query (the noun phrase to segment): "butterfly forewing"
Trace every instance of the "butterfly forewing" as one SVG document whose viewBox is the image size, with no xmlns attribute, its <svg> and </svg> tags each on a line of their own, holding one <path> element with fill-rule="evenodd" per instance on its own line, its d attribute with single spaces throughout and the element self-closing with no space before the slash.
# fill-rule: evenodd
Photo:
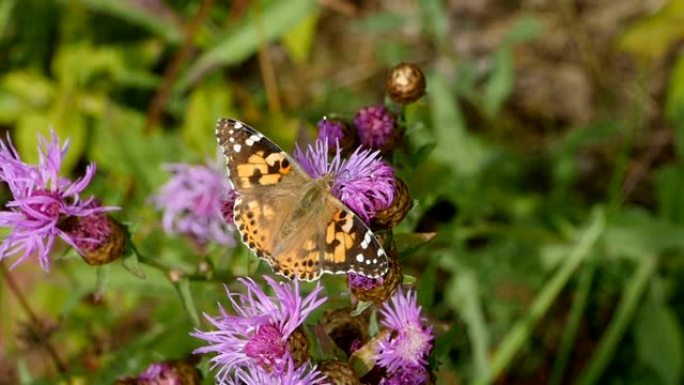
<svg viewBox="0 0 684 385">
<path fill-rule="evenodd" d="M 241 122 L 230 119 L 220 119 L 217 125 L 216 136 L 225 156 L 229 177 L 238 195 L 235 203 L 234 216 L 235 223 L 244 244 L 259 257 L 267 261 L 278 274 L 294 279 L 317 280 L 322 272 L 335 273 L 353 272 L 370 277 L 382 276 L 387 270 L 387 260 L 384 250 L 367 226 L 342 203 L 330 194 L 323 180 L 312 180 L 290 156 L 274 143 L 252 128 Z M 311 200 L 311 196 L 321 198 Z"/>
</svg>

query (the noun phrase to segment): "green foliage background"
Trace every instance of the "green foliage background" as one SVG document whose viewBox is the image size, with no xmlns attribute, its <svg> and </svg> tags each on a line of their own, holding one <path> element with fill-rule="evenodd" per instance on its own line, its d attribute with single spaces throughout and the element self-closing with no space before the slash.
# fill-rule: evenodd
<svg viewBox="0 0 684 385">
<path fill-rule="evenodd" d="M 118 376 L 139 372 L 152 361 L 185 357 L 199 343 L 187 335 L 199 317 L 192 309 L 213 313 L 223 295 L 220 280 L 191 279 L 205 260 L 219 272 L 254 273 L 257 262 L 242 249 L 196 248 L 187 240 L 165 236 L 148 198 L 168 177 L 161 165 L 171 162 L 202 162 L 215 156 L 214 125 L 218 117 L 231 116 L 248 122 L 291 150 L 296 139 L 313 137 L 315 122 L 325 114 L 351 116 L 360 107 L 383 100 L 385 70 L 401 61 L 418 62 L 428 77 L 427 97 L 407 109 L 407 151 L 396 160 L 417 204 L 395 233 L 439 233 L 429 244 L 403 254 L 403 271 L 416 279 L 419 297 L 439 336 L 433 358 L 439 363 L 438 384 L 534 383 L 682 384 L 684 296 L 684 74 L 684 2 L 638 2 L 510 2 L 490 0 L 479 10 L 459 1 L 368 2 L 299 0 L 214 2 L 189 42 L 185 36 L 202 3 L 193 1 L 40 0 L 0 1 L 0 129 L 9 132 L 25 160 L 36 161 L 36 133 L 52 129 L 72 142 L 65 170 L 79 176 L 88 160 L 96 162 L 99 171 L 90 191 L 108 204 L 124 207 L 117 217 L 128 225 L 140 253 L 157 261 L 165 270 L 184 271 L 189 278 L 173 285 L 161 271 L 127 261 L 94 270 L 66 251 L 47 275 L 28 262 L 13 271 L 31 305 L 54 331 L 50 339 L 67 361 L 77 384 L 110 384 Z M 25 316 L 4 285 L 0 287 L 0 384 L 54 384 L 55 372 L 42 349 L 21 336 Z M 161 120 L 149 126 L 150 102 L 164 82 L 164 70 L 183 47 L 189 48 L 171 82 Z M 275 90 L 279 103 L 269 99 L 266 89 Z M 332 290 L 342 286 L 332 278 L 326 278 Z M 94 292 L 103 294 L 102 302 L 91 301 Z"/>
</svg>

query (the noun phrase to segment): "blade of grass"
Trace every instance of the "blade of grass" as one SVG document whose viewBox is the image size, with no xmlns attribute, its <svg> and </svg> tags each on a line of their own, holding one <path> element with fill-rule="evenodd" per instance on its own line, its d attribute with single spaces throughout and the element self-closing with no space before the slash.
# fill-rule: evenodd
<svg viewBox="0 0 684 385">
<path fill-rule="evenodd" d="M 261 16 L 263 23 L 263 36 L 258 32 L 256 24 L 252 18 L 246 18 L 245 22 L 226 36 L 223 40 L 218 42 L 213 48 L 203 54 L 177 83 L 174 92 L 183 93 L 187 88 L 210 72 L 220 67 L 241 62 L 256 52 L 261 44 L 272 40 L 288 31 L 306 18 L 311 16 L 316 10 L 317 5 L 315 0 L 293 0 L 291 1 L 274 2 L 272 6 L 265 9 Z"/>
<path fill-rule="evenodd" d="M 478 293 L 478 286 L 474 271 L 466 271 L 457 278 L 454 283 L 455 296 L 448 296 L 455 299 L 460 302 L 452 307 L 458 309 L 466 323 L 469 337 L 472 344 L 473 354 L 473 363 L 476 379 L 483 378 L 487 378 L 489 373 L 489 363 L 487 359 L 489 348 L 489 335 L 482 310 L 482 305 Z"/>
<path fill-rule="evenodd" d="M 592 218 L 588 227 L 583 233 L 573 249 L 556 273 L 544 286 L 532 304 L 527 317 L 517 322 L 504 338 L 498 349 L 494 353 L 491 360 L 491 374 L 486 378 L 474 382 L 478 384 L 489 384 L 508 367 L 517 353 L 525 346 L 537 321 L 543 316 L 577 268 L 590 252 L 604 230 L 605 224 L 605 212 L 601 209 L 595 209 L 592 214 Z"/>
<path fill-rule="evenodd" d="M 591 287 L 596 266 L 595 262 L 592 257 L 587 263 L 580 275 L 578 285 L 572 305 L 560 344 L 557 357 L 554 364 L 549 382 L 549 385 L 560 385 L 568 363 L 573 348 L 580 322 L 585 310 Z"/>
<path fill-rule="evenodd" d="M 654 256 L 649 256 L 642 259 L 633 274 L 625 283 L 622 297 L 617 309 L 614 317 L 601 339 L 597 348 L 589 361 L 588 367 L 583 373 L 577 382 L 578 385 L 590 385 L 597 382 L 613 356 L 615 351 L 634 315 L 638 304 L 657 265 L 658 258 Z"/>
</svg>

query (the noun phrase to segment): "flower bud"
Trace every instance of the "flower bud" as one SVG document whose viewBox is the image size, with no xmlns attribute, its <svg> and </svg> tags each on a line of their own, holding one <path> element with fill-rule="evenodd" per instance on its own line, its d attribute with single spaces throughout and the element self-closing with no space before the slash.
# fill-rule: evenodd
<svg viewBox="0 0 684 385">
<path fill-rule="evenodd" d="M 413 203 L 407 186 L 405 182 L 398 178 L 396 178 L 396 191 L 392 203 L 386 208 L 377 212 L 371 221 L 371 227 L 374 229 L 386 229 L 391 228 L 399 224 L 404 218 L 412 207 Z"/>
<path fill-rule="evenodd" d="M 349 355 L 353 352 L 354 348 L 364 344 L 369 338 L 368 331 L 369 315 L 365 312 L 357 316 L 352 316 L 353 309 L 349 307 L 342 308 L 326 311 L 321 320 L 321 323 L 325 331 L 340 349 Z"/>
<path fill-rule="evenodd" d="M 360 141 L 361 145 L 369 149 L 379 150 L 383 153 L 387 153 L 400 144 L 403 136 L 402 130 L 396 124 L 395 119 L 391 112 L 383 105 L 377 105 L 363 108 L 356 113 L 354 121 Z"/>
<path fill-rule="evenodd" d="M 120 224 L 104 213 L 95 213 L 85 216 L 76 216 L 68 217 L 60 226 L 66 233 L 70 235 L 79 249 L 79 253 L 85 262 L 91 265 L 101 265 L 109 263 L 119 258 L 124 252 L 126 245 L 126 234 L 121 224 Z"/>
<path fill-rule="evenodd" d="M 299 327 L 292 332 L 287 341 L 290 353 L 294 361 L 296 367 L 299 367 L 307 361 L 309 357 L 309 342 L 307 337 L 305 333 L 303 332 L 301 327 Z"/>
<path fill-rule="evenodd" d="M 200 385 L 201 381 L 200 374 L 194 366 L 187 362 L 178 360 L 179 361 L 170 361 L 153 363 L 142 373 L 136 377 L 131 377 L 119 378 L 114 385 L 165 385 L 169 384 L 180 385 Z"/>
<path fill-rule="evenodd" d="M 331 385 L 360 385 L 360 381 L 356 376 L 353 369 L 349 364 L 337 360 L 323 361 L 318 367 L 318 370 L 325 376 L 328 381 L 327 383 Z"/>
<path fill-rule="evenodd" d="M 386 83 L 386 90 L 391 99 L 397 103 L 402 104 L 408 104 L 416 101 L 425 94 L 426 83 L 424 75 L 420 68 L 416 65 L 408 63 L 401 63 L 391 69 L 388 75 Z"/>
<path fill-rule="evenodd" d="M 351 128 L 346 122 L 338 119 L 332 119 L 324 118 L 317 123 L 318 133 L 318 139 L 324 140 L 327 144 L 330 153 L 335 155 L 338 144 L 342 152 L 346 154 L 354 150 L 358 145 L 358 137 L 356 131 Z"/>
</svg>

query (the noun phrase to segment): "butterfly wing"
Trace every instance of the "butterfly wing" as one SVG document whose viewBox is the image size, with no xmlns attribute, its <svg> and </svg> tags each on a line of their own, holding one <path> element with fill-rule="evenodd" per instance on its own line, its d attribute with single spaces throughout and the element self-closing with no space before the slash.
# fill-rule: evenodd
<svg viewBox="0 0 684 385">
<path fill-rule="evenodd" d="M 234 221 L 244 244 L 259 257 L 273 265 L 272 251 L 279 240 L 279 234 L 297 201 L 301 187 L 311 180 L 281 148 L 260 133 L 242 122 L 230 119 L 220 119 L 216 128 L 216 136 L 226 159 L 227 172 L 234 189 L 238 194 L 234 208 Z"/>
<path fill-rule="evenodd" d="M 234 209 L 234 220 L 244 244 L 259 257 L 267 261 L 278 274 L 294 279 L 315 280 L 324 272 L 336 274 L 353 272 L 370 277 L 383 276 L 387 270 L 387 257 L 384 250 L 368 227 L 345 205 L 330 194 L 322 181 L 313 181 L 280 147 L 246 124 L 232 119 L 220 119 L 217 125 L 216 136 L 225 156 L 230 179 L 238 195 Z"/>
<path fill-rule="evenodd" d="M 331 195 L 327 195 L 323 206 L 308 211 L 308 215 L 301 219 L 301 224 L 294 226 L 300 230 L 274 250 L 274 271 L 289 278 L 311 281 L 319 278 L 322 273 L 341 274 L 352 272 L 372 278 L 382 277 L 388 270 L 387 256 L 382 246 L 368 227 L 349 209 Z"/>
</svg>

